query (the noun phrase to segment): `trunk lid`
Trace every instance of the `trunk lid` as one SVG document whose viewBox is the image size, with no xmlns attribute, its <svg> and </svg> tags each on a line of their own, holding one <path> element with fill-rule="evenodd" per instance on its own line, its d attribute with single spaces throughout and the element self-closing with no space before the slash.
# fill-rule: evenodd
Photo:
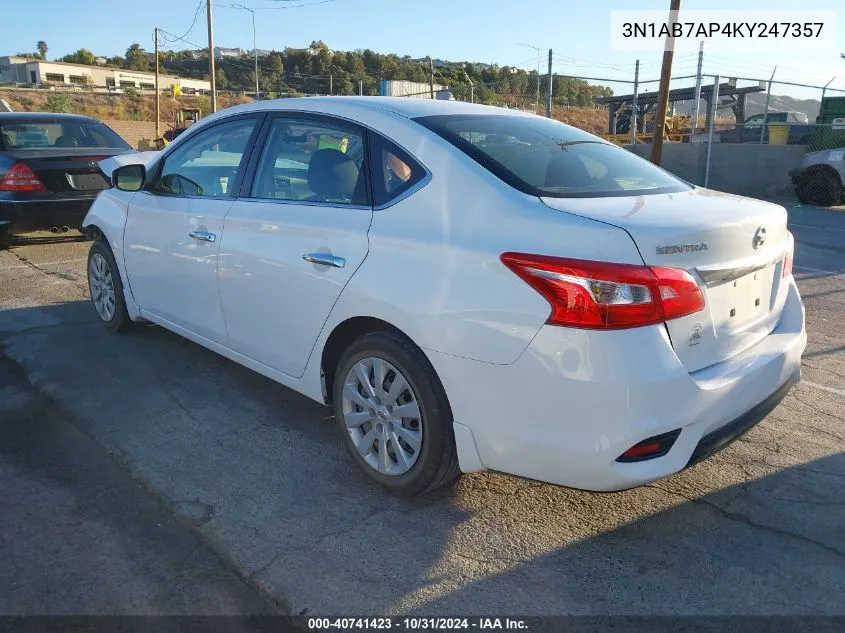
<svg viewBox="0 0 845 633">
<path fill-rule="evenodd" d="M 57 196 L 70 197 L 80 197 L 91 196 L 111 186 L 98 167 L 98 162 L 125 152 L 127 150 L 108 148 L 63 148 L 52 150 L 15 150 L 4 152 L 26 165 L 40 178 L 47 190 Z"/>
<path fill-rule="evenodd" d="M 749 348 L 769 334 L 777 324 L 785 301 L 787 285 L 781 278 L 787 239 L 787 215 L 784 207 L 752 199 L 699 188 L 687 192 L 623 197 L 584 198 L 542 198 L 545 204 L 558 210 L 593 219 L 625 229 L 634 240 L 646 264 L 686 269 L 698 282 L 705 299 L 704 311 L 665 322 L 675 351 L 688 371 L 692 372 L 720 362 Z"/>
</svg>

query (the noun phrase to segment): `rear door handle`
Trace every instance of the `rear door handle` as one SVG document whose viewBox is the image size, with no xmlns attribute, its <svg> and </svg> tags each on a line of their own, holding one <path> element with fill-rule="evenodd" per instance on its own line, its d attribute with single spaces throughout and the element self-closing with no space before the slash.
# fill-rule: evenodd
<svg viewBox="0 0 845 633">
<path fill-rule="evenodd" d="M 346 262 L 345 258 L 332 255 L 328 253 L 309 253 L 302 256 L 303 260 L 316 264 L 320 264 L 338 268 L 343 268 Z"/>
<path fill-rule="evenodd" d="M 199 241 L 212 242 L 216 242 L 216 235 L 207 231 L 201 230 L 191 230 L 188 235 L 192 238 Z"/>
</svg>

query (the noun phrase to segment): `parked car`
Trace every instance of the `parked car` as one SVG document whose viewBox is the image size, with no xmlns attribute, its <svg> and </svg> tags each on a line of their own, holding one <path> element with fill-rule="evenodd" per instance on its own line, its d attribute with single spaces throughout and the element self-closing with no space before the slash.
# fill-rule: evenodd
<svg viewBox="0 0 845 633">
<path fill-rule="evenodd" d="M 723 143 L 760 143 L 762 130 L 763 143 L 769 143 L 769 133 L 768 124 L 780 123 L 789 125 L 788 144 L 797 144 L 806 145 L 817 130 L 817 126 L 809 122 L 806 114 L 799 112 L 769 112 L 767 116 L 761 113 L 747 118 L 743 124 L 732 129 L 719 132 L 719 140 Z M 764 120 L 767 126 L 763 130 Z"/>
<path fill-rule="evenodd" d="M 795 188 L 796 195 L 802 203 L 821 206 L 832 206 L 845 202 L 845 143 L 842 147 L 806 153 L 802 160 L 802 166 L 797 169 L 790 171 L 789 175 Z M 845 117 L 842 121 L 845 130 Z"/>
<path fill-rule="evenodd" d="M 15 112 L 0 112 L 0 247 L 8 246 L 14 233 L 41 229 L 66 230 L 80 227 L 85 214 L 99 191 L 110 186 L 98 168 L 96 162 L 133 149 L 110 128 L 93 118 L 67 114 Z"/>
<path fill-rule="evenodd" d="M 693 187 L 626 150 L 560 122 L 522 112 L 451 101 L 361 97 L 313 98 L 257 102 L 220 111 L 193 126 L 164 150 L 136 164 L 101 163 L 116 187 L 101 193 L 83 223 L 93 240 L 88 263 L 90 295 L 98 316 L 111 331 L 124 331 L 135 321 L 151 321 L 334 408 L 337 425 L 353 459 L 371 479 L 395 493 L 410 495 L 440 487 L 462 472 L 490 469 L 577 488 L 617 491 L 678 472 L 725 446 L 768 414 L 798 380 L 806 340 L 803 305 L 791 273 L 794 245 L 782 206 Z"/>
</svg>

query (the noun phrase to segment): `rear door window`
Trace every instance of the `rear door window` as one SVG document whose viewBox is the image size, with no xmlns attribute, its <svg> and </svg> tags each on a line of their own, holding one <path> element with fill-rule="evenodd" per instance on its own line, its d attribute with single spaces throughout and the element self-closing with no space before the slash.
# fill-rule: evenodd
<svg viewBox="0 0 845 633">
<path fill-rule="evenodd" d="M 369 205 L 366 171 L 366 154 L 363 133 L 339 123 L 301 118 L 279 118 L 272 119 L 249 197 L 259 199 L 335 204 Z"/>
</svg>

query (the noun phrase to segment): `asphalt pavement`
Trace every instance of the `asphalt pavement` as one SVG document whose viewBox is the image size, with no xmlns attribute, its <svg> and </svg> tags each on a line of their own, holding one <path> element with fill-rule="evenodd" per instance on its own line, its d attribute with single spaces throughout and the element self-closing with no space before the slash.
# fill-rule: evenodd
<svg viewBox="0 0 845 633">
<path fill-rule="evenodd" d="M 216 609 L 239 614 L 259 607 L 238 583 L 244 583 L 271 608 L 296 614 L 745 615 L 845 615 L 845 329 L 845 211 L 790 206 L 790 226 L 798 241 L 795 273 L 806 304 L 809 341 L 803 368 L 804 380 L 768 418 L 723 452 L 671 478 L 629 491 L 599 495 L 491 473 L 464 476 L 453 486 L 413 501 L 396 499 L 366 481 L 347 456 L 328 409 L 158 327 L 149 326 L 127 335 L 110 335 L 98 323 L 86 297 L 85 262 L 88 244 L 34 233 L 0 256 L 0 329 L 6 397 L 0 400 L 0 516 L 0 613 L 75 609 L 79 612 L 202 611 L 213 602 Z M 83 591 L 105 581 L 84 553 L 122 562 L 116 567 L 142 589 L 150 575 L 183 587 L 187 578 L 225 583 L 161 602 L 117 592 L 105 603 Z M 77 506 L 140 525 L 107 540 L 92 528 L 73 540 L 55 540 L 71 526 L 50 516 L 68 514 L 68 481 L 78 472 Z M 79 578 L 79 594 L 54 602 L 46 587 L 67 577 Z M 96 490 L 108 490 L 115 481 L 125 500 L 111 507 Z M 154 538 L 157 521 L 177 531 L 172 540 Z M 36 407 L 40 413 L 14 421 L 15 406 Z M 49 466 L 66 476 L 31 474 Z M 133 513 L 130 492 L 144 496 Z M 39 548 L 42 542 L 68 545 Z"/>
</svg>

